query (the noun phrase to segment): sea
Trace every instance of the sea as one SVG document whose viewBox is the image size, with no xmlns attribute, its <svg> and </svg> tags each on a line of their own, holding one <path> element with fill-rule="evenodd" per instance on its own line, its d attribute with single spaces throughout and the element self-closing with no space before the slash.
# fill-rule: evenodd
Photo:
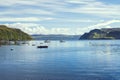
<svg viewBox="0 0 120 80">
<path fill-rule="evenodd" d="M 61 42 L 58 40 L 52 40 L 47 43 L 44 42 L 44 40 L 34 40 L 32 41 L 26 41 L 26 43 L 17 45 L 1 45 L 0 48 L 0 80 L 120 80 L 120 40 L 66 40 L 62 42 Z M 49 47 L 47 48 L 37 48 L 37 46 L 41 46 L 42 45 L 46 45 Z"/>
</svg>

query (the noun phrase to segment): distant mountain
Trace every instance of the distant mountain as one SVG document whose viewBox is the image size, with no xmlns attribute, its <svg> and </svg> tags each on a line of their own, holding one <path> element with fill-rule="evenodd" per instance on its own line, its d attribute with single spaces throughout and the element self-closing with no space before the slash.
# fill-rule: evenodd
<svg viewBox="0 0 120 80">
<path fill-rule="evenodd" d="M 19 29 L 14 28 L 10 28 L 4 25 L 0 25 L 0 40 L 8 40 L 6 41 L 15 40 L 31 40 L 32 39 L 31 36 L 24 32 Z"/>
<path fill-rule="evenodd" d="M 83 40 L 88 39 L 93 40 L 106 39 L 120 39 L 120 28 L 104 28 L 100 29 L 96 29 L 92 30 L 88 33 L 84 33 L 80 38 L 81 39 L 85 39 Z"/>
<path fill-rule="evenodd" d="M 57 34 L 59 35 L 53 34 L 46 35 L 42 34 L 37 35 L 35 34 L 36 35 L 31 35 L 33 39 L 38 40 L 79 40 L 80 35 L 65 35 Z"/>
</svg>

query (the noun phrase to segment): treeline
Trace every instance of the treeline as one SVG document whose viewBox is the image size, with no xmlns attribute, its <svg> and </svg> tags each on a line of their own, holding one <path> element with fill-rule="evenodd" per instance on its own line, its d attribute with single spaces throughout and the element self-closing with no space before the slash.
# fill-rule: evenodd
<svg viewBox="0 0 120 80">
<path fill-rule="evenodd" d="M 31 36 L 30 36 L 24 32 L 19 29 L 13 28 L 8 28 L 8 27 L 4 25 L 0 25 L 0 40 L 12 41 L 25 40 L 31 40 L 32 39 Z"/>
</svg>

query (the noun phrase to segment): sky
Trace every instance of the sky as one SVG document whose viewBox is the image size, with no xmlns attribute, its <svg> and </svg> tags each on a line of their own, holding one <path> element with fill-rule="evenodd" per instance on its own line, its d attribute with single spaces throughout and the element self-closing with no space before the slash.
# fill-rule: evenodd
<svg viewBox="0 0 120 80">
<path fill-rule="evenodd" d="M 88 32 L 93 29 L 110 28 L 120 28 L 120 0 L 11 0 L 0 0 L 0 24 L 9 26 L 10 27 L 14 28 L 18 28 L 25 32 L 29 34 L 59 34 L 76 35 L 80 35 L 86 33 L 84 32 Z"/>
</svg>

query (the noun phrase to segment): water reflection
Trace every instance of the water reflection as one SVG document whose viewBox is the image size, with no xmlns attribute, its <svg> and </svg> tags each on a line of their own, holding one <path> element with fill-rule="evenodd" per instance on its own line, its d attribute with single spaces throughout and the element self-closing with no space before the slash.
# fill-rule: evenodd
<svg viewBox="0 0 120 80">
<path fill-rule="evenodd" d="M 106 46 L 104 47 L 111 46 L 116 46 L 120 47 L 120 44 L 116 43 L 118 44 L 110 43 L 95 43 L 89 42 L 89 45 L 92 46 Z"/>
<path fill-rule="evenodd" d="M 98 42 L 89 42 L 89 46 L 90 46 L 96 49 L 96 53 L 103 53 L 107 54 L 118 53 L 120 52 L 120 44 L 118 43 L 114 43 L 113 41 L 113 43 L 109 41 L 101 42 L 102 41 Z"/>
</svg>

